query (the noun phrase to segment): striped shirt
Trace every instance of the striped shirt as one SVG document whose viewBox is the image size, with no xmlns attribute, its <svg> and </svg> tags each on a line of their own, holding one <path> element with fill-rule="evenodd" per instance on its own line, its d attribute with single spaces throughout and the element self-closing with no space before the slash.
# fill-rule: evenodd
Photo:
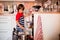
<svg viewBox="0 0 60 40">
<path fill-rule="evenodd" d="M 20 16 L 19 22 L 24 28 L 24 16 L 22 16 L 21 18 Z"/>
<path fill-rule="evenodd" d="M 16 21 L 17 19 L 19 23 L 23 26 L 24 26 L 24 17 L 23 13 L 19 13 L 19 11 L 16 16 Z"/>
</svg>

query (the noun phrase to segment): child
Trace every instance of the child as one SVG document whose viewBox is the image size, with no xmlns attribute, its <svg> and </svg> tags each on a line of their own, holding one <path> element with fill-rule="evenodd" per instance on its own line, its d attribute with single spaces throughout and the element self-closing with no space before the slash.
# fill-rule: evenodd
<svg viewBox="0 0 60 40">
<path fill-rule="evenodd" d="M 24 5 L 23 4 L 19 4 L 17 8 L 17 12 L 18 10 L 16 17 L 17 29 L 18 32 L 23 32 L 24 28 L 25 30 L 24 25 L 24 17 L 23 13 L 24 9 Z"/>
</svg>

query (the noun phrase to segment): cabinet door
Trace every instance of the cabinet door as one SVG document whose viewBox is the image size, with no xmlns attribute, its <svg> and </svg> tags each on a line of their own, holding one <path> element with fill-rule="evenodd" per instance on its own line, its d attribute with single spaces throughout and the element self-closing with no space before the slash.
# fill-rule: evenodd
<svg viewBox="0 0 60 40">
<path fill-rule="evenodd" d="M 12 37 L 13 25 L 14 22 L 12 21 L 14 20 L 13 17 L 14 16 L 0 16 L 0 40 L 12 40 Z M 14 25 L 15 25 L 15 24 L 14 23 Z"/>
</svg>

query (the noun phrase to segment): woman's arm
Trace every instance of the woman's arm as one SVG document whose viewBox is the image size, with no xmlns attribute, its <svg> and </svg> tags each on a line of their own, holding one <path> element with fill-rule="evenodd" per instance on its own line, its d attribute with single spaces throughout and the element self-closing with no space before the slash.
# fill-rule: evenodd
<svg viewBox="0 0 60 40">
<path fill-rule="evenodd" d="M 17 25 L 22 29 L 24 30 L 25 28 L 20 24 L 19 23 L 17 19 L 16 21 Z"/>
<path fill-rule="evenodd" d="M 24 14 L 24 17 L 27 17 L 33 14 L 29 13 L 26 13 L 28 14 Z"/>
</svg>

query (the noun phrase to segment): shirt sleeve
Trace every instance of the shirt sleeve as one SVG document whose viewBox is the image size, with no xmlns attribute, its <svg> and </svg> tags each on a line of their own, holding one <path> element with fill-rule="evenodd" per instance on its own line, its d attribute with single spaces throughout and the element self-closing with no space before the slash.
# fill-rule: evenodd
<svg viewBox="0 0 60 40">
<path fill-rule="evenodd" d="M 17 12 L 16 19 L 17 20 L 19 20 L 20 17 L 18 13 Z"/>
</svg>

